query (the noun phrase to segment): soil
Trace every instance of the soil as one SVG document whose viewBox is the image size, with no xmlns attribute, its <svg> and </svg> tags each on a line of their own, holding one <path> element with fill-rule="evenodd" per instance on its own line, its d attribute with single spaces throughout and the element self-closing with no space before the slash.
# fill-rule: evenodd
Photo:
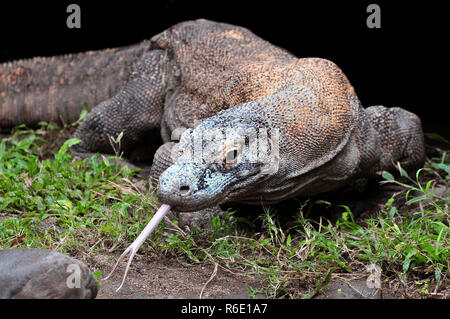
<svg viewBox="0 0 450 319">
<path fill-rule="evenodd" d="M 120 286 L 125 268 L 125 263 L 119 265 L 114 274 L 106 280 L 101 280 L 108 275 L 115 261 L 115 255 L 96 255 L 85 260 L 92 270 L 100 269 L 103 273 L 100 278 L 100 289 L 96 299 L 199 299 L 202 292 L 202 298 L 215 299 L 221 298 L 232 299 L 247 299 L 252 297 L 246 287 L 260 288 L 263 284 L 255 279 L 230 273 L 218 268 L 217 272 L 210 282 L 206 284 L 213 274 L 214 270 L 214 265 L 184 265 L 175 260 L 163 258 L 157 258 L 147 255 L 136 255 L 123 286 L 117 293 L 116 289 Z M 257 295 L 256 298 L 264 298 L 264 295 Z"/>
<path fill-rule="evenodd" d="M 101 280 L 109 274 L 115 261 L 114 255 L 94 255 L 83 261 L 94 271 L 100 270 L 104 273 L 100 278 L 100 288 L 96 299 L 197 299 L 201 298 L 206 299 L 265 299 L 265 295 L 261 293 L 251 295 L 248 287 L 258 289 L 264 286 L 263 282 L 253 278 L 227 272 L 219 268 L 214 276 L 214 265 L 184 265 L 174 259 L 156 259 L 152 256 L 146 255 L 137 255 L 130 269 L 125 282 L 121 289 L 117 290 L 121 283 L 125 267 L 125 263 L 119 266 L 111 277 L 106 280 Z M 367 284 L 368 273 L 334 276 L 325 288 L 313 297 L 317 299 L 382 299 L 405 298 L 396 287 L 388 287 L 387 283 L 383 283 L 383 289 L 372 288 Z"/>
</svg>

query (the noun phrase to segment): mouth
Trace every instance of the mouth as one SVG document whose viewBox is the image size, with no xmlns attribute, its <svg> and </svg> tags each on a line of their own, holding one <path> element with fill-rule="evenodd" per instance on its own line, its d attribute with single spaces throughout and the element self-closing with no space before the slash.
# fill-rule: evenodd
<svg viewBox="0 0 450 319">
<path fill-rule="evenodd" d="M 158 191 L 157 195 L 160 202 L 171 206 L 172 210 L 176 211 L 189 212 L 197 211 L 214 206 L 218 205 L 219 201 L 212 196 L 208 196 L 208 198 L 203 197 L 199 198 L 192 196 L 186 197 L 182 195 L 171 193 L 162 192 Z"/>
<path fill-rule="evenodd" d="M 191 192 L 187 186 L 182 185 L 176 193 L 170 189 L 165 189 L 160 182 L 160 187 L 158 187 L 157 195 L 160 202 L 171 206 L 174 211 L 192 212 L 216 206 L 230 201 L 237 200 L 239 196 L 243 195 L 251 190 L 253 192 L 260 182 L 265 180 L 259 173 L 258 169 L 246 175 L 244 179 L 231 180 L 229 179 L 224 180 L 224 184 L 215 187 L 203 188 L 199 191 L 193 191 Z"/>
</svg>

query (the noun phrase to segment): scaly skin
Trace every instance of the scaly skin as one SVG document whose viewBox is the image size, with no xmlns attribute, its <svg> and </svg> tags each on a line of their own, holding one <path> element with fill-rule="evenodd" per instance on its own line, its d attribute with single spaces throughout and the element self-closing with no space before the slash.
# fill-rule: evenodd
<svg viewBox="0 0 450 319">
<path fill-rule="evenodd" d="M 35 125 L 40 121 L 60 121 L 62 116 L 67 122 L 73 122 L 77 120 L 85 102 L 90 110 L 99 103 L 110 98 L 122 87 L 126 84 L 131 73 L 133 64 L 149 49 L 150 41 L 145 41 L 137 45 L 129 47 L 110 49 L 53 57 L 42 57 L 8 62 L 0 64 L 0 129 L 7 130 L 19 124 Z"/>
<path fill-rule="evenodd" d="M 299 58 L 259 38 L 245 28 L 198 19 L 178 24 L 152 38 L 149 47 L 135 60 L 126 82 L 118 81 L 119 89 L 90 112 L 74 134 L 85 141 L 72 149 L 74 153 L 84 155 L 96 152 L 112 153 L 109 136 L 115 137 L 124 131 L 122 143 L 125 155 L 130 154 L 136 146 L 149 138 L 148 132 L 159 127 L 164 143 L 155 154 L 152 169 L 152 177 L 159 182 L 158 195 L 160 200 L 177 211 L 192 212 L 210 208 L 226 202 L 272 203 L 296 196 L 306 196 L 338 188 L 356 178 L 373 176 L 380 170 L 392 170 L 398 160 L 407 170 L 422 165 L 424 158 L 423 136 L 420 121 L 417 116 L 402 109 L 375 106 L 363 109 L 353 88 L 344 74 L 333 62 L 317 58 Z M 35 91 L 43 90 L 41 85 L 30 94 L 19 84 L 17 94 L 3 93 L 2 123 L 11 123 L 11 105 L 20 106 L 30 95 L 35 105 Z M 257 129 L 266 132 L 275 142 L 265 149 L 258 146 L 256 160 L 251 152 L 249 131 Z M 84 87 L 71 95 L 62 91 L 53 94 L 63 101 L 72 98 L 75 105 L 90 97 Z M 196 140 L 203 137 L 200 148 L 205 156 L 195 157 Z M 190 128 L 182 133 L 180 143 L 171 142 L 171 137 L 181 134 L 182 128 Z M 218 138 L 227 128 L 231 128 L 226 140 Z M 95 87 L 104 75 L 93 74 Z M 56 99 L 52 107 L 58 112 Z M 279 157 L 272 157 L 277 148 Z M 47 84 L 55 81 L 46 79 Z M 226 161 L 227 154 L 232 160 Z M 81 59 L 77 66 L 82 67 Z"/>
</svg>

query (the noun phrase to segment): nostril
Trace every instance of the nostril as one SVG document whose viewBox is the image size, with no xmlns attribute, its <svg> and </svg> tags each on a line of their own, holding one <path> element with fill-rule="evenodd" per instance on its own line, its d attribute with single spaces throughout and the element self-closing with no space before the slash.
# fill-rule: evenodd
<svg viewBox="0 0 450 319">
<path fill-rule="evenodd" d="M 187 185 L 182 185 L 179 190 L 181 195 L 187 195 L 185 194 L 189 193 L 190 189 L 191 188 Z"/>
</svg>

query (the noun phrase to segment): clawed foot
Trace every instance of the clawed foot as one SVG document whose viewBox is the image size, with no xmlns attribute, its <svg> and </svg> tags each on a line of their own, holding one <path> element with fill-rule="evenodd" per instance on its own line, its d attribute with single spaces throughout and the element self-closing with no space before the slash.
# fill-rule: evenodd
<svg viewBox="0 0 450 319">
<path fill-rule="evenodd" d="M 209 222 L 212 218 L 217 217 L 222 218 L 225 212 L 218 207 L 214 207 L 192 212 L 177 212 L 178 222 L 179 227 L 183 229 L 184 231 L 189 232 L 195 229 L 200 229 L 200 228 L 204 229 L 209 227 Z"/>
</svg>

